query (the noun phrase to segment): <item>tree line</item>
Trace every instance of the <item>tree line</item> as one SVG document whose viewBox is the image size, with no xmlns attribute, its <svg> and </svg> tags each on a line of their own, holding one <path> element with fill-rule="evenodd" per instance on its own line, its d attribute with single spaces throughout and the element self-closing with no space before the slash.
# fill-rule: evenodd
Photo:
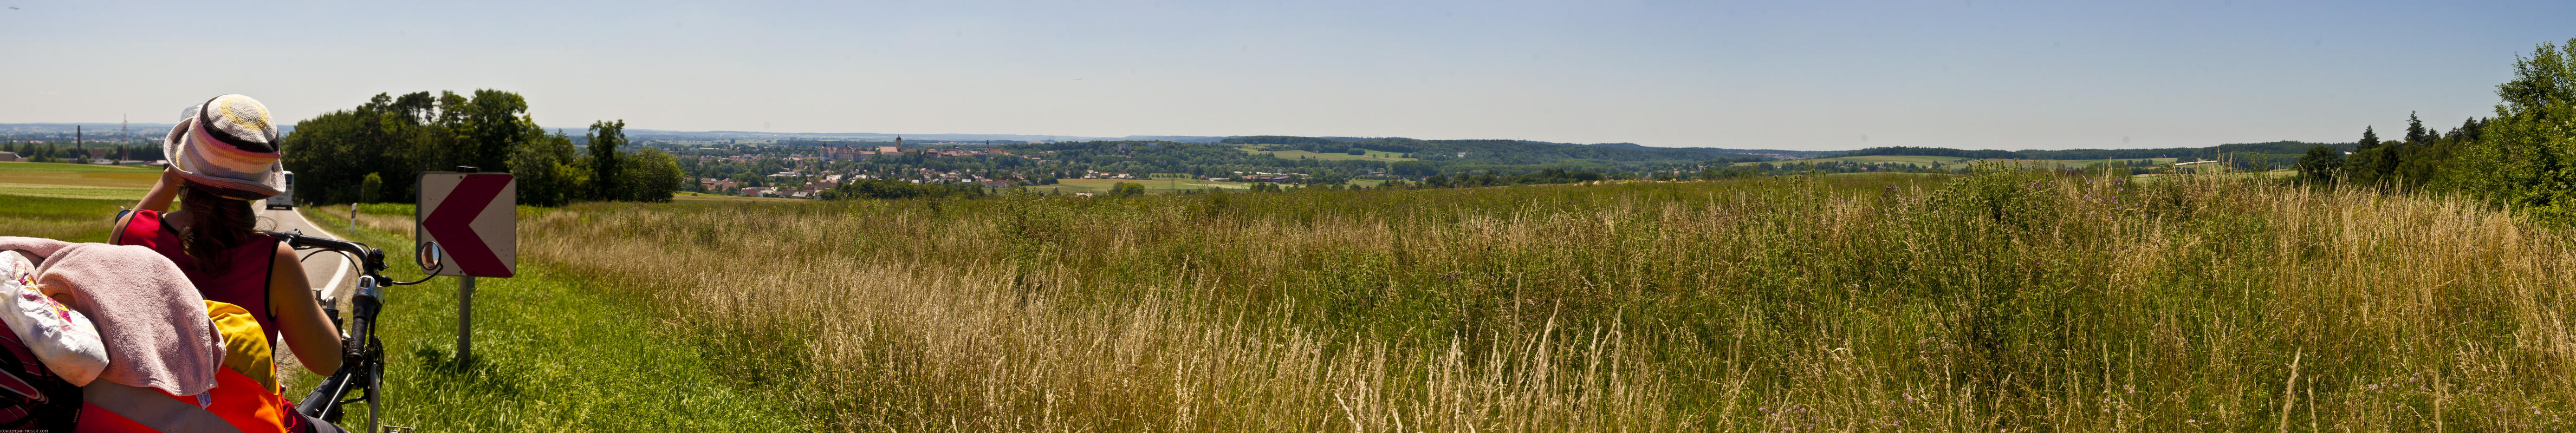
<svg viewBox="0 0 2576 433">
<path fill-rule="evenodd" d="M 2564 44 L 2542 43 L 2528 56 L 2517 56 L 2512 79 L 2495 87 L 2500 101 L 2489 118 L 2470 118 L 2446 132 L 2428 128 L 2411 113 L 2404 137 L 2384 141 L 2373 127 L 2366 127 L 2350 154 L 2323 146 L 2312 147 L 2296 162 L 2301 181 L 2318 185 L 2339 184 L 2395 190 L 2462 193 L 2523 212 L 2539 221 L 2563 225 L 2576 222 L 2576 178 L 2576 37 Z"/>
<path fill-rule="evenodd" d="M 673 156 L 655 149 L 627 149 L 623 120 L 595 122 L 582 139 L 588 152 L 578 152 L 572 137 L 559 133 L 549 134 L 531 119 L 525 98 L 513 92 L 485 89 L 464 95 L 448 91 L 377 95 L 355 108 L 325 113 L 298 123 L 296 129 L 282 138 L 283 164 L 296 174 L 296 199 L 310 203 L 390 202 L 417 201 L 419 173 L 470 166 L 484 172 L 509 172 L 517 177 L 518 204 L 552 206 L 583 200 L 632 201 L 667 201 L 685 182 Z"/>
<path fill-rule="evenodd" d="M 2080 149 L 2058 150 L 1974 150 L 1946 148 L 1897 146 L 1868 148 L 1834 154 L 1830 157 L 1869 156 L 1936 156 L 1985 159 L 2121 160 L 2165 158 L 2215 160 L 2257 155 L 2284 159 L 2296 158 L 2311 147 L 2320 145 L 2347 150 L 2354 148 L 2353 144 L 2331 143 L 2313 143 L 2294 141 L 2275 141 L 2277 142 L 2226 144 L 2216 146 L 2138 149 Z"/>
</svg>

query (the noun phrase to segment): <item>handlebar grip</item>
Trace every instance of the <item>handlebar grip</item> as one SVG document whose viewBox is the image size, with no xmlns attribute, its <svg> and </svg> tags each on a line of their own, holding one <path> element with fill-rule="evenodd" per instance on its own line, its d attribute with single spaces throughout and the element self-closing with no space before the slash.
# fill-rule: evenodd
<svg viewBox="0 0 2576 433">
<path fill-rule="evenodd" d="M 382 250 L 356 242 L 305 235 L 296 230 L 290 232 L 267 232 L 266 234 L 297 249 L 323 249 L 348 254 L 364 263 L 368 272 L 382 271 L 387 268 Z"/>
</svg>

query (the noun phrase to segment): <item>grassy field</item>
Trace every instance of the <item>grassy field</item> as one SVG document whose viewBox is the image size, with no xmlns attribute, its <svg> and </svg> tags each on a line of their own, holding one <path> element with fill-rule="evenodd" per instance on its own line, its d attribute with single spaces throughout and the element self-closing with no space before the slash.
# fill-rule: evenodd
<svg viewBox="0 0 2576 433">
<path fill-rule="evenodd" d="M 742 349 L 707 340 L 633 300 L 629 291 L 575 275 L 540 261 L 522 258 L 518 277 L 480 280 L 476 289 L 474 352 L 471 363 L 459 363 L 454 356 L 458 293 L 454 277 L 437 278 L 424 285 L 389 288 L 378 328 L 387 348 L 386 423 L 432 431 L 792 431 L 813 429 L 780 394 L 713 367 L 711 351 Z M 389 257 L 411 257 L 409 205 L 363 205 L 360 230 L 342 235 L 387 250 Z M 305 216 L 323 227 L 345 227 L 345 209 L 306 208 Z M 317 376 L 295 369 L 286 376 L 296 398 L 319 382 Z M 420 277 L 417 269 L 397 264 L 388 273 L 405 281 Z M 662 206 L 741 206 L 740 202 L 676 202 Z M 522 208 L 522 219 L 541 218 L 548 209 Z M 363 408 L 349 418 L 363 420 Z"/>
<path fill-rule="evenodd" d="M 161 169 L 156 167 L 111 166 L 101 165 L 19 162 L 0 162 L 0 184 L 32 184 L 95 187 L 148 188 L 157 180 Z"/>
<path fill-rule="evenodd" d="M 578 283 L 549 293 L 635 300 L 637 321 L 676 330 L 680 344 L 704 345 L 691 366 L 789 407 L 816 429 L 842 431 L 2386 431 L 2550 431 L 2576 427 L 2576 340 L 2566 324 L 2576 313 L 2576 257 L 2569 238 L 2463 202 L 2346 190 L 2320 191 L 2217 177 L 2176 177 L 2146 185 L 2114 179 L 1994 172 L 1975 176 L 1864 176 L 1428 190 L 1321 191 L 1104 200 L 857 201 L 776 206 L 587 204 L 523 219 L 522 261 Z"/>
<path fill-rule="evenodd" d="M 110 220 L 123 207 L 134 205 L 158 177 L 158 169 L 74 164 L 0 162 L 0 236 L 30 236 L 81 242 L 104 242 L 109 232 Z"/>
<path fill-rule="evenodd" d="M 1248 148 L 1244 148 L 1246 152 L 1257 154 L 1266 154 L 1285 159 L 1312 159 L 1330 161 L 1353 160 L 1384 161 L 1409 161 L 1416 158 L 1399 157 L 1397 153 L 1374 151 L 1367 151 L 1367 155 L 1352 155 L 1345 153 L 1320 153 L 1302 150 L 1264 151 Z"/>
<path fill-rule="evenodd" d="M 476 297 L 476 363 L 454 361 L 454 279 L 393 289 L 386 302 L 392 423 L 435 431 L 2383 431 L 2563 431 L 2576 426 L 2576 238 L 2462 201 L 2355 190 L 2312 190 L 2228 175 L 2126 179 L 1995 171 L 1971 176 L 1863 175 L 1422 190 L 1311 191 L 1094 200 L 1039 198 L 822 202 L 677 201 L 663 204 L 599 203 L 520 211 L 520 278 L 483 280 Z M 0 230 L 101 237 L 117 200 L 0 195 L 11 203 Z M 362 205 L 357 239 L 408 257 L 409 205 Z M 343 227 L 346 208 L 306 210 L 323 227 Z"/>
</svg>

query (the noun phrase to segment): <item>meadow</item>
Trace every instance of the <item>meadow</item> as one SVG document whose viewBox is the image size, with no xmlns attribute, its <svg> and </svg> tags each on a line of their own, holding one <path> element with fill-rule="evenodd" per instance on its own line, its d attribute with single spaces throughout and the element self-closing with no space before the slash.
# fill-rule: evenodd
<svg viewBox="0 0 2576 433">
<path fill-rule="evenodd" d="M 149 168 L 26 162 L 0 162 L 0 235 L 40 237 L 81 242 L 104 242 L 107 238 L 110 219 L 121 209 L 133 205 L 159 176 L 157 168 Z"/>
<path fill-rule="evenodd" d="M 1861 175 L 1445 189 L 1202 194 L 1121 199 L 1021 198 L 825 202 L 708 200 L 521 208 L 520 278 L 483 280 L 476 298 L 476 362 L 454 360 L 455 284 L 447 277 L 389 292 L 386 321 L 391 423 L 431 430 L 548 431 L 2219 431 L 2563 431 L 2576 425 L 2575 238 L 2460 199 L 2293 186 L 2239 175 L 2164 176 L 2155 180 L 1997 170 L 1973 175 Z M 126 201 L 10 195 L 0 232 L 104 237 L 97 217 Z M 408 257 L 409 205 L 363 205 L 354 238 Z M 346 226 L 347 207 L 310 207 L 304 213 L 323 227 Z"/>
<path fill-rule="evenodd" d="M 631 300 L 695 354 L 726 391 L 761 390 L 814 429 L 841 431 L 2369 431 L 2548 431 L 2568 429 L 2576 385 L 2570 238 L 2460 200 L 2306 188 L 2206 175 L 2138 184 L 2119 177 L 1993 172 L 1970 176 L 1849 176 L 1726 181 L 1161 196 L 1121 200 L 1037 199 L 756 204 L 582 204 L 523 219 L 522 256 L 578 291 Z"/>
</svg>

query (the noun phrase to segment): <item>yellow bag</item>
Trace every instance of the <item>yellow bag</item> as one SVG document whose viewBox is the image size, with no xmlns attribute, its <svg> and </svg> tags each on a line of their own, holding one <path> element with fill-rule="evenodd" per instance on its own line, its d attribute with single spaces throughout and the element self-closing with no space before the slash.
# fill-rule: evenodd
<svg viewBox="0 0 2576 433">
<path fill-rule="evenodd" d="M 206 300 L 208 315 L 217 336 L 223 340 L 225 352 L 222 366 L 253 379 L 274 393 L 282 391 L 277 382 L 274 370 L 274 353 L 263 329 L 252 314 L 244 308 L 233 304 Z"/>
</svg>

